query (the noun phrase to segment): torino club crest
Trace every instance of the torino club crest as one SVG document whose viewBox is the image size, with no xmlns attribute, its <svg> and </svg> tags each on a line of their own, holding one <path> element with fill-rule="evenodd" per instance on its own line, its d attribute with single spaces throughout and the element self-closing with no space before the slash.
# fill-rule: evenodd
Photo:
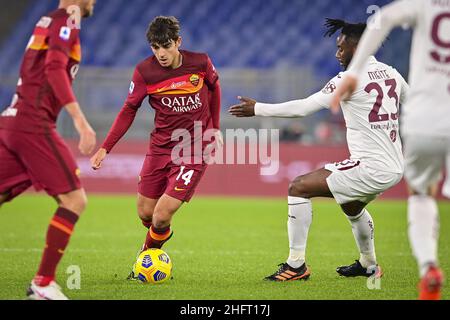
<svg viewBox="0 0 450 320">
<path fill-rule="evenodd" d="M 324 88 L 322 91 L 322 93 L 326 94 L 330 94 L 334 93 L 334 92 L 337 88 L 336 83 L 335 85 L 334 81 L 330 81 Z"/>
</svg>

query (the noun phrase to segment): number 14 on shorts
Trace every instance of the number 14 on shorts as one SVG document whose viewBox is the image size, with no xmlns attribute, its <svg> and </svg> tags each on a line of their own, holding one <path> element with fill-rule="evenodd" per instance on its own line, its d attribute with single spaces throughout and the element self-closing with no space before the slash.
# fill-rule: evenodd
<svg viewBox="0 0 450 320">
<path fill-rule="evenodd" d="M 194 170 L 187 171 L 185 174 L 186 167 L 185 166 L 181 166 L 180 168 L 180 172 L 176 179 L 176 181 L 180 181 L 181 178 L 184 182 L 185 186 L 188 186 L 190 183 L 194 174 Z"/>
</svg>

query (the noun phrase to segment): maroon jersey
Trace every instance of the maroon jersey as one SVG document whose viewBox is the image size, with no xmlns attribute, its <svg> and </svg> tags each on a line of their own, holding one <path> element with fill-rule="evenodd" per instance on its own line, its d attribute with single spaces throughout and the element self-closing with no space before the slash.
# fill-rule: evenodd
<svg viewBox="0 0 450 320">
<path fill-rule="evenodd" d="M 81 58 L 81 49 L 79 35 L 79 30 L 68 26 L 69 15 L 65 9 L 59 9 L 41 18 L 35 28 L 25 53 L 20 71 L 20 79 L 11 106 L 0 115 L 0 128 L 33 133 L 47 133 L 51 130 L 56 128 L 56 118 L 64 105 L 76 101 L 71 86 L 78 69 Z"/>
<path fill-rule="evenodd" d="M 203 131 L 214 128 L 219 129 L 220 97 L 220 88 L 218 84 L 218 75 L 209 58 L 206 54 L 196 53 L 185 51 L 180 51 L 182 55 L 182 66 L 176 69 L 162 67 L 153 55 L 136 66 L 128 97 L 123 108 L 103 146 L 109 152 L 128 129 L 137 111 L 146 97 L 149 97 L 149 103 L 156 112 L 155 119 L 155 128 L 151 135 L 151 141 L 150 152 L 160 154 L 170 154 L 173 149 L 180 141 L 172 141 L 172 135 L 176 129 L 185 129 L 191 136 L 190 144 L 194 145 L 194 139 L 202 139 L 194 135 L 194 122 L 200 123 Z"/>
</svg>

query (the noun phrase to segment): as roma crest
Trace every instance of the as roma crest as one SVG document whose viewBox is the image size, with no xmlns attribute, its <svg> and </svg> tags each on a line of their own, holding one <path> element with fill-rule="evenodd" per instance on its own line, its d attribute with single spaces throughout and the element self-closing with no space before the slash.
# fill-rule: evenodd
<svg viewBox="0 0 450 320">
<path fill-rule="evenodd" d="M 196 87 L 198 86 L 200 82 L 200 78 L 199 75 L 195 74 L 194 74 L 190 77 L 190 81 L 193 86 Z"/>
</svg>

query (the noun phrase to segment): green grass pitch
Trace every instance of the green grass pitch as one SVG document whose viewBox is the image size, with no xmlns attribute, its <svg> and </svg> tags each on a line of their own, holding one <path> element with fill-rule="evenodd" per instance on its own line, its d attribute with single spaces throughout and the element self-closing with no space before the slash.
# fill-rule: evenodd
<svg viewBox="0 0 450 320">
<path fill-rule="evenodd" d="M 379 262 L 385 271 L 380 290 L 368 290 L 366 279 L 349 279 L 339 278 L 334 270 L 337 266 L 350 263 L 359 256 L 348 221 L 333 201 L 314 200 L 314 219 L 309 238 L 307 257 L 312 270 L 312 277 L 308 282 L 274 283 L 263 282 L 262 278 L 276 270 L 277 264 L 285 261 L 288 251 L 286 227 L 287 215 L 287 203 L 281 199 L 196 198 L 177 213 L 173 224 L 175 235 L 165 248 L 174 263 L 174 280 L 159 286 L 154 286 L 124 281 L 146 232 L 135 215 L 135 198 L 126 196 L 91 196 L 89 207 L 76 228 L 67 253 L 59 266 L 58 281 L 64 288 L 69 275 L 65 272 L 70 265 L 78 265 L 81 270 L 81 290 L 64 290 L 71 299 L 83 299 L 214 300 L 247 300 L 360 299 L 364 300 L 415 299 L 418 278 L 416 265 L 410 251 L 407 236 L 406 203 L 377 200 L 368 208 L 374 217 L 376 229 L 376 245 Z M 54 201 L 44 196 L 26 195 L 3 207 L 0 212 L 0 299 L 23 299 L 27 284 L 36 272 L 44 243 L 46 229 L 55 209 Z M 440 203 L 441 223 L 440 260 L 445 273 L 450 276 L 450 203 Z M 450 299 L 450 291 L 447 286 L 443 295 L 444 299 Z"/>
</svg>

